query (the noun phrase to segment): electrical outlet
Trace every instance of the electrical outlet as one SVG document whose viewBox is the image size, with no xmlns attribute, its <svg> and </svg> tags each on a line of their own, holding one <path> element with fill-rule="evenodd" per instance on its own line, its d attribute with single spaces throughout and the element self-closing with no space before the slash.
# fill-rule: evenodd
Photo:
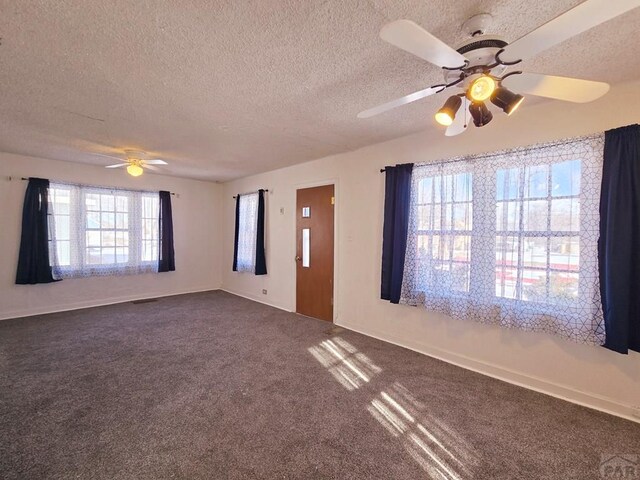
<svg viewBox="0 0 640 480">
<path fill-rule="evenodd" d="M 262 294 L 267 295 L 267 289 L 262 289 Z"/>
</svg>

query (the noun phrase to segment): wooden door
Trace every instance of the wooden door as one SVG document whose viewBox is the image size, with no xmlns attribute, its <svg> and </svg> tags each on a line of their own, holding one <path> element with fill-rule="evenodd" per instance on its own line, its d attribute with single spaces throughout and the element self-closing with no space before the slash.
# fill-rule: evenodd
<svg viewBox="0 0 640 480">
<path fill-rule="evenodd" d="M 334 239 L 334 185 L 322 186 L 297 190 L 296 235 L 297 242 L 296 261 L 296 311 L 300 314 L 332 322 L 333 316 Z"/>
</svg>

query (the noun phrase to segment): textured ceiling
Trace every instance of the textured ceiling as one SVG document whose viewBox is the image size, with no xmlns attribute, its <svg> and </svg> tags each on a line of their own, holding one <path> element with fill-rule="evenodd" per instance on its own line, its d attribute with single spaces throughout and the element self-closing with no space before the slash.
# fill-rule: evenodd
<svg viewBox="0 0 640 480">
<path fill-rule="evenodd" d="M 112 162 L 91 152 L 110 153 L 124 147 L 141 148 L 170 162 L 164 173 L 213 180 L 225 180 L 313 159 L 435 127 L 433 113 L 445 99 L 439 95 L 370 119 L 356 119 L 357 112 L 441 81 L 441 70 L 379 40 L 378 32 L 385 22 L 402 18 L 412 19 L 452 46 L 466 39 L 459 26 L 471 15 L 487 11 L 495 16 L 493 32 L 512 41 L 581 1 L 575 0 L 521 0 L 321 0 L 194 1 L 110 0 L 0 1 L 0 151 L 97 164 Z M 565 42 L 518 67 L 529 71 L 579 77 L 616 83 L 640 78 L 640 8 Z"/>
</svg>

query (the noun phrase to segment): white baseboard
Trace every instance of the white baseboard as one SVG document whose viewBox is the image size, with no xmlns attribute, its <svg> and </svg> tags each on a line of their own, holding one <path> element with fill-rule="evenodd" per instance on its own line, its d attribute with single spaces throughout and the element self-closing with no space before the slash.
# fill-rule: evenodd
<svg viewBox="0 0 640 480">
<path fill-rule="evenodd" d="M 271 303 L 259 298 L 243 294 L 221 287 L 220 290 L 243 298 L 273 307 L 286 312 L 290 313 L 293 311 L 279 305 Z"/>
<path fill-rule="evenodd" d="M 421 353 L 426 355 L 469 370 L 519 386 L 526 388 L 586 407 L 624 418 L 640 424 L 640 414 L 633 406 L 620 403 L 606 397 L 581 391 L 536 377 L 512 370 L 493 364 L 477 360 L 449 351 L 400 338 L 381 332 L 375 331 L 346 323 L 340 321 L 337 325 L 364 335 Z"/>
<path fill-rule="evenodd" d="M 18 318 L 22 318 L 39 315 L 69 311 L 115 304 L 154 298 L 159 298 L 192 293 L 219 290 L 219 288 L 208 286 L 210 287 L 204 287 L 181 290 L 169 293 L 147 293 L 140 295 L 130 295 L 118 297 L 114 297 L 98 301 L 85 301 L 51 307 L 43 307 L 24 310 L 6 312 L 0 313 L 0 321 Z"/>
</svg>

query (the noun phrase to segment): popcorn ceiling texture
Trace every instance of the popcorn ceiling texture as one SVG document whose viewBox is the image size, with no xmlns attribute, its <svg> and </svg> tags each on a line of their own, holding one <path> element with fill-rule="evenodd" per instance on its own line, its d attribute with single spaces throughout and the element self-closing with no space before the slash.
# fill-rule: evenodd
<svg viewBox="0 0 640 480">
<path fill-rule="evenodd" d="M 23 2 L 0 0 L 0 151 L 103 165 L 111 161 L 91 153 L 116 153 L 115 147 L 138 147 L 170 161 L 166 174 L 214 180 L 226 180 L 306 161 L 436 127 L 432 115 L 444 100 L 442 94 L 367 120 L 356 119 L 357 112 L 441 81 L 441 70 L 383 42 L 377 34 L 384 23 L 401 18 L 412 19 L 452 46 L 466 39 L 460 25 L 471 15 L 488 11 L 496 17 L 492 32 L 512 41 L 577 4 L 580 0 L 540 0 L 533 6 L 529 0 L 432 0 L 329 0 L 191 1 L 187 2 L 71 0 Z M 618 83 L 640 77 L 640 38 L 634 30 L 640 23 L 639 8 L 551 49 L 518 67 L 531 71 Z"/>
</svg>

